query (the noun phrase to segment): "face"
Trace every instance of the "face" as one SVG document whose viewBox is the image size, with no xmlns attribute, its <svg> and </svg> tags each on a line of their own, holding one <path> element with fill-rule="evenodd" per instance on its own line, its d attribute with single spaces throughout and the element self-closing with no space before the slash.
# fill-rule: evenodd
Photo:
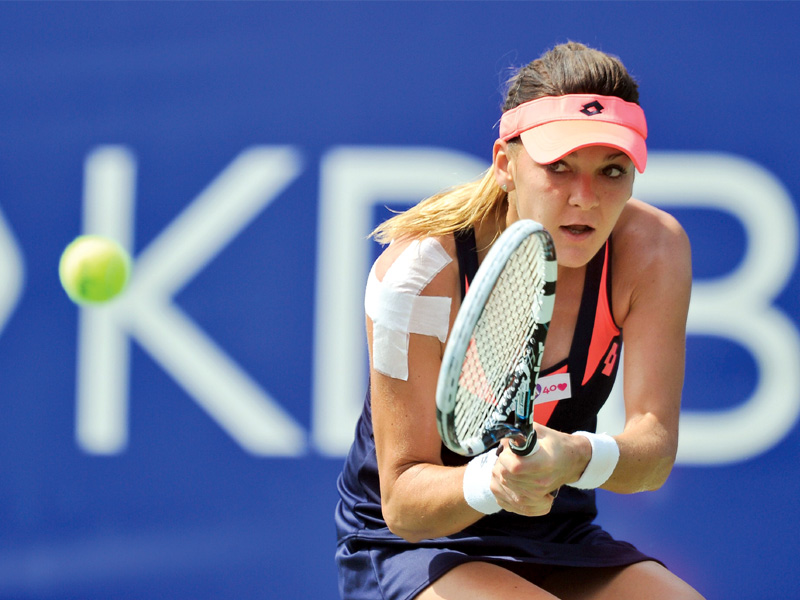
<svg viewBox="0 0 800 600">
<path fill-rule="evenodd" d="M 495 147 L 494 168 L 498 183 L 508 185 L 509 195 L 508 223 L 523 218 L 532 219 L 542 224 L 553 237 L 559 264 L 566 267 L 581 267 L 588 263 L 608 238 L 632 192 L 634 169 L 632 161 L 626 154 L 608 146 L 591 146 L 577 150 L 557 162 L 545 165 L 534 162 L 520 143 L 508 144 L 498 141 Z"/>
</svg>

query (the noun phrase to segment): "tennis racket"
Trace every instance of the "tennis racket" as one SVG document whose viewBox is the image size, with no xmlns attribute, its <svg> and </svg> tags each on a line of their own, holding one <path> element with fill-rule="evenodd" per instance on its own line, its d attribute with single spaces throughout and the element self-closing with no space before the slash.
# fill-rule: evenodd
<svg viewBox="0 0 800 600">
<path fill-rule="evenodd" d="M 530 220 L 520 220 L 508 227 L 493 245 L 478 270 L 455 320 L 444 354 L 436 390 L 437 424 L 443 443 L 452 451 L 465 456 L 474 456 L 487 450 L 508 436 L 512 451 L 524 455 L 531 454 L 539 448 L 533 423 L 534 392 L 554 304 L 557 266 L 552 238 L 540 224 Z"/>
</svg>

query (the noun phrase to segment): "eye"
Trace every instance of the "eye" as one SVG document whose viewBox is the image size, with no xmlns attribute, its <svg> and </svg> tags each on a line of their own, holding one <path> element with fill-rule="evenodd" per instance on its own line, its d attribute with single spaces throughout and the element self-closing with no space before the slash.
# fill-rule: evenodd
<svg viewBox="0 0 800 600">
<path fill-rule="evenodd" d="M 606 166 L 603 170 L 603 174 L 610 178 L 616 179 L 625 175 L 628 171 L 625 167 L 615 164 Z"/>
<path fill-rule="evenodd" d="M 546 166 L 548 170 L 554 173 L 562 173 L 567 171 L 568 169 L 567 165 L 562 161 L 555 161 L 557 162 L 547 164 Z"/>
</svg>

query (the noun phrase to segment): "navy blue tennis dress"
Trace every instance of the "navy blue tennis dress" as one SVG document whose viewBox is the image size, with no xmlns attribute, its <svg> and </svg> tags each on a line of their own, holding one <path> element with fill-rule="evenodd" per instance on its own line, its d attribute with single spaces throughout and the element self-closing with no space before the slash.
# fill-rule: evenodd
<svg viewBox="0 0 800 600">
<path fill-rule="evenodd" d="M 336 512 L 338 543 L 336 558 L 339 569 L 339 586 L 342 600 L 409 600 L 449 570 L 465 562 L 479 560 L 497 563 L 513 569 L 525 564 L 588 567 L 621 566 L 652 559 L 625 542 L 615 540 L 593 522 L 597 514 L 594 490 L 581 490 L 569 487 L 561 488 L 548 515 L 537 517 L 527 517 L 504 511 L 486 516 L 457 534 L 412 544 L 391 533 L 382 518 L 379 481 L 372 426 L 369 391 L 356 430 L 356 436 L 338 481 L 340 497 Z M 580 430 L 595 432 L 598 412 L 608 397 L 616 377 L 622 341 L 622 331 L 615 325 L 611 312 L 610 239 L 587 266 L 583 294 L 571 350 L 566 359 L 542 372 L 540 380 L 550 375 L 554 392 L 560 386 L 570 390 L 570 396 L 536 405 L 536 420 L 552 428 L 569 433 Z M 462 284 L 462 296 L 478 267 L 474 235 L 471 230 L 455 237 Z M 442 458 L 445 465 L 464 465 L 470 459 L 454 454 L 442 445 Z"/>
</svg>

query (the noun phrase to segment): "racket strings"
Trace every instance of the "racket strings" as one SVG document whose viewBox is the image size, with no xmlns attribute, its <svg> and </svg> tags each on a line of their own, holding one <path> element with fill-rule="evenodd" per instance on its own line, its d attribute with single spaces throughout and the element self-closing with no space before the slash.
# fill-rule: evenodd
<svg viewBox="0 0 800 600">
<path fill-rule="evenodd" d="M 543 250 L 538 236 L 530 236 L 510 257 L 491 292 L 470 340 L 460 376 L 455 415 L 455 427 L 458 437 L 463 440 L 484 435 L 485 430 L 500 427 L 506 422 L 520 394 L 528 393 L 527 381 L 517 381 L 518 387 L 509 391 L 510 375 L 519 369 L 528 340 L 532 337 L 542 305 L 546 280 L 544 262 L 537 257 Z"/>
</svg>

